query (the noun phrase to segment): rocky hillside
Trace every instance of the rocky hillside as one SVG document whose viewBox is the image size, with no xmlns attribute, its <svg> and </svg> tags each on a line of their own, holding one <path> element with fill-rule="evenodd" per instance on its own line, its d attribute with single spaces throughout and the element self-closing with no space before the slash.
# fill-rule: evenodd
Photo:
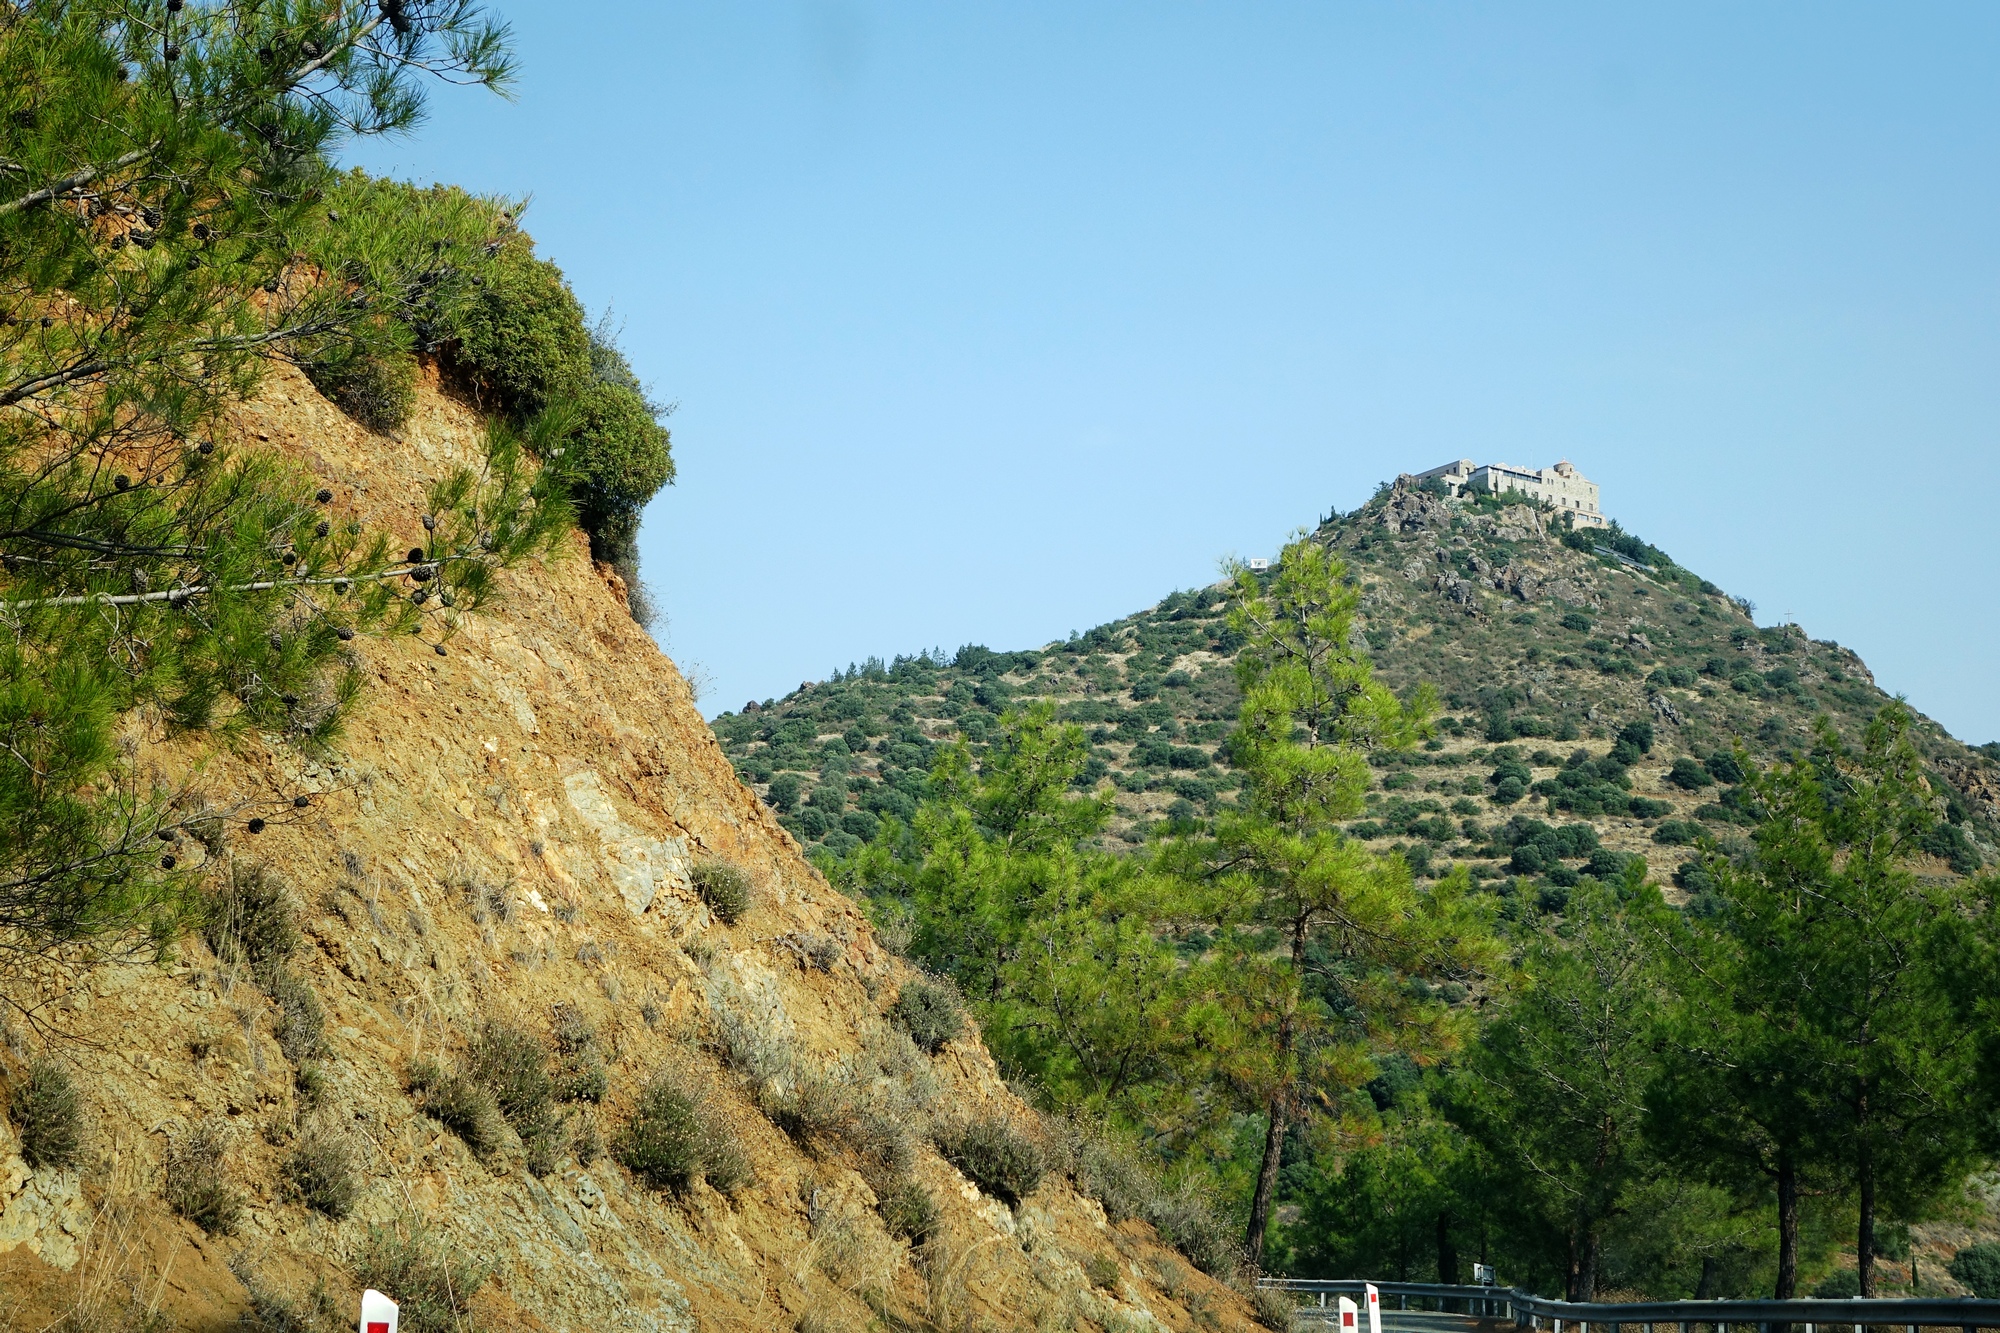
<svg viewBox="0 0 2000 1333">
<path fill-rule="evenodd" d="M 1349 829 L 1434 871 L 1462 861 L 1483 877 L 1537 882 L 1544 898 L 1634 852 L 1671 873 L 1704 830 L 1727 840 L 1745 818 L 1735 803 L 1737 744 L 1762 761 L 1801 743 L 1819 712 L 1852 735 L 1887 698 L 1856 654 L 1790 625 L 1759 629 L 1739 602 L 1630 536 L 1564 535 L 1533 505 L 1428 495 L 1405 478 L 1350 515 L 1328 518 L 1315 533 L 1346 556 L 1363 591 L 1362 631 L 1380 676 L 1398 690 L 1434 683 L 1446 707 L 1438 736 L 1415 754 L 1383 757 L 1367 814 Z M 1136 843 L 1161 822 L 1196 818 L 1232 800 L 1237 781 L 1223 743 L 1236 718 L 1235 647 L 1221 587 L 1176 593 L 1143 612 L 1037 649 L 1004 653 L 968 646 L 946 661 L 928 654 L 866 663 L 784 697 L 717 717 L 714 726 L 736 768 L 801 840 L 841 852 L 874 832 L 882 816 L 913 811 L 934 746 L 958 735 L 981 744 L 1007 708 L 1043 698 L 1088 730 L 1095 758 L 1090 779 L 1117 785 L 1115 836 Z M 1937 873 L 1965 873 L 1993 857 L 2000 838 L 2000 747 L 1969 748 L 1926 720 L 1917 737 L 1947 798 L 1947 821 L 1933 837 Z"/>
<path fill-rule="evenodd" d="M 1249 1315 L 1243 1297 L 1162 1244 L 1089 1137 L 1040 1120 L 1004 1086 L 977 1035 L 907 1001 L 912 974 L 807 863 L 767 806 L 739 783 L 677 672 L 626 613 L 622 586 L 576 539 L 566 555 L 507 572 L 502 597 L 452 635 L 354 641 L 368 684 L 333 752 L 318 759 L 256 735 L 221 753 L 188 751 L 148 717 L 132 717 L 127 742 L 137 768 L 183 790 L 162 854 L 204 869 L 210 920 L 164 959 L 8 976 L 3 1071 L 14 1102 L 0 1136 L 0 1321 L 13 1328 L 351 1328 L 362 1281 L 404 1297 L 404 1329 L 1239 1328 Z M 243 443 L 282 450 L 332 492 L 331 510 L 415 541 L 427 484 L 450 464 L 477 458 L 478 418 L 428 381 L 400 438 L 369 435 L 289 372 L 238 413 Z M 76 1126 L 81 1142 L 55 1153 L 49 1124 Z"/>
</svg>

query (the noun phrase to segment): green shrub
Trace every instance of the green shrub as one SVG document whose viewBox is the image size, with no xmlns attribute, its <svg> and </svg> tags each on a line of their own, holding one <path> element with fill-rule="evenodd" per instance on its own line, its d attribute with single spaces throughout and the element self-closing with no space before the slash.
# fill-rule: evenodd
<svg viewBox="0 0 2000 1333">
<path fill-rule="evenodd" d="M 448 189 L 423 190 L 353 172 L 341 178 L 334 192 L 346 245 L 337 260 L 351 280 L 397 294 L 404 327 L 380 329 L 362 344 L 333 346 L 311 361 L 310 372 L 325 392 L 371 429 L 392 428 L 407 416 L 405 375 L 414 375 L 400 344 L 438 353 L 444 366 L 481 407 L 529 430 L 543 463 L 561 468 L 596 558 L 610 562 L 625 579 L 633 616 L 643 622 L 651 606 L 637 571 L 636 535 L 641 508 L 674 475 L 670 436 L 658 420 L 667 411 L 650 402 L 606 326 L 588 327 L 580 305 L 556 265 L 535 257 L 531 241 L 515 227 L 509 205 Z M 410 236 L 428 241 L 421 253 L 406 253 Z"/>
<path fill-rule="evenodd" d="M 347 345 L 305 365 L 306 373 L 318 390 L 358 424 L 376 434 L 389 434 L 401 429 L 409 419 L 416 401 L 417 366 L 413 357 L 399 348 Z"/>
<path fill-rule="evenodd" d="M 1665 845 L 1688 845 L 1697 842 L 1702 835 L 1703 830 L 1699 824 L 1689 820 L 1666 820 L 1656 827 L 1652 835 L 1652 841 Z"/>
<path fill-rule="evenodd" d="M 1837 1269 L 1819 1282 L 1812 1291 L 1813 1298 L 1842 1300 L 1857 1298 L 1860 1293 L 1859 1271 L 1852 1269 Z"/>
<path fill-rule="evenodd" d="M 598 379 L 576 389 L 572 405 L 577 422 L 565 446 L 564 464 L 574 477 L 573 492 L 581 524 L 593 537 L 593 554 L 616 564 L 635 561 L 638 517 L 646 502 L 675 476 L 668 431 L 657 422 L 655 409 L 634 386 Z"/>
<path fill-rule="evenodd" d="M 344 1136 L 319 1127 L 307 1131 L 281 1163 L 281 1171 L 289 1191 L 309 1207 L 335 1219 L 345 1218 L 351 1211 L 359 1189 L 352 1143 Z"/>
<path fill-rule="evenodd" d="M 963 1006 L 956 989 L 949 981 L 918 976 L 905 981 L 890 1012 L 891 1018 L 906 1030 L 915 1044 L 928 1053 L 935 1053 L 962 1033 L 965 1022 Z"/>
<path fill-rule="evenodd" d="M 1296 1309 L 1292 1299 L 1284 1292 L 1275 1288 L 1259 1287 L 1253 1290 L 1252 1303 L 1255 1316 L 1259 1324 L 1278 1333 L 1288 1333 L 1293 1328 Z"/>
<path fill-rule="evenodd" d="M 1641 819 L 1658 818 L 1671 813 L 1674 808 L 1671 803 L 1641 796 L 1629 797 L 1628 808 L 1631 815 Z"/>
<path fill-rule="evenodd" d="M 1034 1192 L 1046 1171 L 1048 1163 L 1041 1147 L 1010 1120 L 1002 1116 L 988 1116 L 943 1130 L 937 1140 L 941 1152 L 984 1192 L 1014 1206 Z"/>
<path fill-rule="evenodd" d="M 234 861 L 227 876 L 208 896 L 204 912 L 203 935 L 211 950 L 224 964 L 245 965 L 260 972 L 286 960 L 302 942 L 296 924 L 296 906 L 283 880 L 259 862 Z"/>
<path fill-rule="evenodd" d="M 309 1111 L 322 1105 L 331 1089 L 330 1082 L 322 1066 L 316 1061 L 306 1061 L 297 1067 L 294 1077 L 294 1087 L 300 1108 Z"/>
<path fill-rule="evenodd" d="M 2000 1299 L 2000 1244 L 1987 1242 L 1969 1246 L 1958 1251 L 1948 1266 L 1948 1271 L 1953 1278 L 1965 1286 L 1979 1299 Z"/>
<path fill-rule="evenodd" d="M 849 1083 L 797 1064 L 786 1076 L 769 1081 L 759 1093 L 759 1105 L 771 1122 L 802 1148 L 816 1157 L 852 1136 L 861 1122 L 861 1113 Z"/>
<path fill-rule="evenodd" d="M 642 506 L 674 476 L 670 435 L 606 330 L 590 330 L 558 267 L 536 258 L 525 240 L 505 244 L 485 267 L 477 287 L 448 314 L 448 356 L 454 369 L 499 410 L 522 421 L 553 407 L 563 415 L 561 468 L 568 474 L 581 526 L 591 535 L 594 556 L 618 566 L 630 585 L 637 581 L 635 540 Z"/>
<path fill-rule="evenodd" d="M 1703 761 L 1704 767 L 1717 782 L 1728 784 L 1740 783 L 1744 778 L 1745 774 L 1734 753 L 1729 751 L 1718 751 Z"/>
<path fill-rule="evenodd" d="M 1159 1191 L 1149 1202 L 1144 1217 L 1165 1240 L 1204 1273 L 1225 1280 L 1235 1274 L 1242 1260 L 1237 1228 L 1219 1209 L 1191 1176 L 1176 1189 Z"/>
<path fill-rule="evenodd" d="M 555 264 L 535 258 L 529 241 L 517 235 L 507 241 L 478 271 L 478 283 L 443 316 L 442 338 L 448 363 L 488 406 L 520 419 L 529 418 L 592 378 L 590 338 L 581 307 Z"/>
<path fill-rule="evenodd" d="M 322 1054 L 325 1022 L 324 1011 L 314 989 L 303 977 L 287 968 L 273 967 L 267 972 L 263 987 L 279 1010 L 273 1030 L 282 1052 L 293 1065 L 298 1067 Z"/>
<path fill-rule="evenodd" d="M 749 908 L 752 894 L 749 878 L 740 868 L 716 858 L 706 858 L 693 865 L 692 880 L 697 893 L 718 919 L 727 924 L 735 924 Z"/>
<path fill-rule="evenodd" d="M 461 1073 L 447 1070 L 436 1061 L 425 1059 L 412 1064 L 408 1084 L 419 1109 L 458 1135 L 478 1157 L 489 1158 L 506 1144 L 506 1121 L 492 1093 Z"/>
<path fill-rule="evenodd" d="M 454 1244 L 415 1219 L 406 1219 L 396 1227 L 370 1227 L 367 1241 L 353 1268 L 358 1285 L 391 1294 L 399 1305 L 399 1327 L 407 1333 L 462 1333 L 467 1328 L 472 1299 L 488 1277 L 487 1271 L 466 1257 L 466 1247 Z"/>
<path fill-rule="evenodd" d="M 609 1146 L 612 1157 L 653 1188 L 684 1192 L 699 1178 L 718 1189 L 730 1192 L 752 1179 L 749 1164 L 724 1123 L 708 1106 L 701 1095 L 671 1075 L 661 1075 L 643 1091 L 631 1118 Z"/>
<path fill-rule="evenodd" d="M 1698 760 L 1688 756 L 1681 756 L 1675 760 L 1665 777 L 1665 781 L 1684 790 L 1695 791 L 1714 783 L 1714 778 Z"/>
<path fill-rule="evenodd" d="M 518 1133 L 528 1151 L 530 1168 L 538 1175 L 546 1174 L 560 1154 L 563 1125 L 555 1103 L 555 1085 L 548 1072 L 546 1051 L 533 1034 L 497 1020 L 488 1020 L 467 1050 L 462 1066 L 463 1075 L 490 1094 L 503 1117 Z"/>
<path fill-rule="evenodd" d="M 769 804 L 780 813 L 790 813 L 798 807 L 802 781 L 797 773 L 780 773 L 770 780 L 766 798 Z"/>
<path fill-rule="evenodd" d="M 937 1230 L 941 1217 L 936 1201 L 926 1188 L 914 1180 L 903 1180 L 890 1187 L 885 1193 L 878 1193 L 878 1211 L 887 1230 L 892 1234 L 913 1244 L 922 1244 Z"/>
<path fill-rule="evenodd" d="M 1946 862 L 1956 874 L 1971 875 L 1978 871 L 1982 863 L 1981 857 L 1959 825 L 1940 821 L 1918 837 L 1918 846 L 1921 850 Z"/>
<path fill-rule="evenodd" d="M 1087 1257 L 1082 1266 L 1085 1277 L 1094 1287 L 1113 1292 L 1117 1291 L 1122 1271 L 1118 1263 L 1108 1255 L 1097 1253 Z"/>
<path fill-rule="evenodd" d="M 559 1101 L 601 1103 L 607 1091 L 608 1077 L 603 1063 L 593 1050 L 560 1056 L 552 1075 L 554 1094 Z"/>
<path fill-rule="evenodd" d="M 225 1167 L 226 1143 L 221 1127 L 207 1122 L 185 1137 L 169 1145 L 162 1181 L 162 1195 L 172 1210 L 196 1224 L 209 1234 L 230 1234 L 241 1216 L 242 1199 L 228 1183 Z"/>
<path fill-rule="evenodd" d="M 67 1069 L 50 1057 L 43 1057 L 33 1062 L 9 1096 L 8 1112 L 20 1138 L 20 1154 L 31 1169 L 67 1169 L 76 1163 L 81 1147 L 82 1114 L 81 1099 Z"/>
</svg>

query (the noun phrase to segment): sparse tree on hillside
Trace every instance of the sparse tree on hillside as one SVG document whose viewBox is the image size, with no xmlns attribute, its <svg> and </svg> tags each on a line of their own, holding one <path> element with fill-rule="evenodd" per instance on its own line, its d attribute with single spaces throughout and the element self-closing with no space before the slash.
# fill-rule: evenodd
<svg viewBox="0 0 2000 1333">
<path fill-rule="evenodd" d="M 1937 803 L 1909 737 L 1912 714 L 1899 702 L 1885 705 L 1868 726 L 1858 751 L 1843 744 L 1828 719 L 1819 719 L 1811 751 L 1796 761 L 1744 779 L 1763 816 L 1744 865 L 1714 855 L 1706 866 L 1727 909 L 1703 926 L 1716 934 L 1717 982 L 1727 996 L 1730 1018 L 1711 1027 L 1726 1042 L 1706 1063 L 1733 1066 L 1722 1081 L 1735 1113 L 1776 1134 L 1771 1150 L 1797 1156 L 1800 1171 L 1840 1175 L 1858 1208 L 1857 1247 L 1861 1295 L 1874 1296 L 1878 1216 L 1916 1217 L 1970 1166 L 1982 1129 L 1973 1099 L 1978 1029 L 1961 1021 L 1953 1003 L 1962 977 L 1976 970 L 1975 887 L 1961 882 L 1925 883 L 1910 866 Z M 1753 1086 L 1782 1079 L 1802 1085 L 1795 1091 Z"/>
<path fill-rule="evenodd" d="M 1586 880 L 1568 896 L 1562 932 L 1535 936 L 1520 966 L 1519 997 L 1489 1025 L 1469 1055 L 1450 1113 L 1507 1177 L 1516 1210 L 1562 1242 L 1567 1300 L 1594 1300 L 1606 1233 L 1642 1187 L 1662 1173 L 1643 1136 L 1644 1095 L 1657 1069 L 1652 1042 L 1668 995 L 1661 937 L 1674 928 L 1674 917 L 1643 879 L 1643 863 L 1637 863 L 1618 886 Z"/>
<path fill-rule="evenodd" d="M 1405 703 L 1375 681 L 1353 634 L 1358 595 L 1340 558 L 1307 537 L 1289 543 L 1268 583 L 1247 569 L 1237 569 L 1231 625 L 1248 640 L 1238 663 L 1245 698 L 1230 750 L 1246 779 L 1241 806 L 1218 817 L 1213 835 L 1189 839 L 1167 850 L 1162 864 L 1209 893 L 1216 916 L 1233 926 L 1239 1030 L 1225 1057 L 1236 1084 L 1266 1115 L 1265 1144 L 1252 1199 L 1246 1242 L 1253 1263 L 1260 1260 L 1275 1197 L 1282 1146 L 1307 1085 L 1354 1086 L 1368 1077 L 1368 1053 L 1392 1042 L 1432 1053 L 1450 1046 L 1453 1028 L 1443 1005 L 1418 999 L 1398 981 L 1406 974 L 1468 971 L 1488 955 L 1484 932 L 1466 909 L 1464 873 L 1420 889 L 1400 858 L 1380 858 L 1342 834 L 1337 824 L 1358 814 L 1369 782 L 1367 751 L 1410 747 L 1424 736 L 1436 703 L 1427 688 Z M 1283 943 L 1275 954 L 1255 947 L 1256 932 L 1275 927 Z M 1327 966 L 1308 966 L 1315 948 L 1326 950 Z"/>
<path fill-rule="evenodd" d="M 1203 1033 L 1217 1022 L 1209 969 L 1182 967 L 1158 933 L 1163 925 L 1187 916 L 1178 881 L 1151 873 L 1141 861 L 1087 848 L 1111 811 L 1106 793 L 1078 793 L 1072 784 L 1089 758 L 1080 728 L 1056 722 L 1052 704 L 1004 715 L 998 741 L 977 759 L 964 743 L 939 752 L 927 796 L 907 829 L 891 817 L 875 840 L 828 866 L 834 882 L 875 902 L 878 916 L 909 934 L 911 956 L 957 983 L 980 1018 L 987 1043 L 1011 1073 L 1031 1077 L 1056 1104 L 1183 1136 L 1197 1112 Z"/>
</svg>

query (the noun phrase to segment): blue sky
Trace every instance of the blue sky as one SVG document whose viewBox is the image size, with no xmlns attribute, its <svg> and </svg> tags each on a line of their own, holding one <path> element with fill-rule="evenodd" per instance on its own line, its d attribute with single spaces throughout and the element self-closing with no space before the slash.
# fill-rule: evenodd
<svg viewBox="0 0 2000 1333">
<path fill-rule="evenodd" d="M 777 4 L 504 4 L 522 55 L 517 100 L 445 89 L 419 135 L 353 153 L 368 168 L 534 199 L 526 223 L 593 312 L 612 309 L 636 368 L 670 401 L 679 479 L 649 507 L 641 548 L 668 652 L 704 682 L 707 713 L 779 694 L 853 660 L 940 645 L 1034 646 L 1212 580 L 1220 556 L 1272 554 L 1289 531 L 1364 500 L 1378 480 L 1461 456 L 1539 466 L 1566 456 L 1603 485 L 1606 510 L 1704 576 L 1864 655 L 1881 682 L 1974 743 L 2000 738 L 2000 569 L 1993 523 L 2000 370 L 2000 8 L 1973 5 L 885 4 Z"/>
</svg>

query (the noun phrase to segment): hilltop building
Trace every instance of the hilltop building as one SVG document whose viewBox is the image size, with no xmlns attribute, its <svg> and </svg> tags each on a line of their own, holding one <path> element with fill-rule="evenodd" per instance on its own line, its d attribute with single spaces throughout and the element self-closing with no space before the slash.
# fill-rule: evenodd
<svg viewBox="0 0 2000 1333">
<path fill-rule="evenodd" d="M 1534 470 L 1498 463 L 1475 465 L 1471 459 L 1462 459 L 1416 474 L 1417 480 L 1438 479 L 1455 498 L 1470 490 L 1492 493 L 1516 492 L 1571 515 L 1577 528 L 1604 528 L 1610 524 L 1599 508 L 1599 486 L 1586 478 L 1566 459 L 1551 467 Z"/>
</svg>

